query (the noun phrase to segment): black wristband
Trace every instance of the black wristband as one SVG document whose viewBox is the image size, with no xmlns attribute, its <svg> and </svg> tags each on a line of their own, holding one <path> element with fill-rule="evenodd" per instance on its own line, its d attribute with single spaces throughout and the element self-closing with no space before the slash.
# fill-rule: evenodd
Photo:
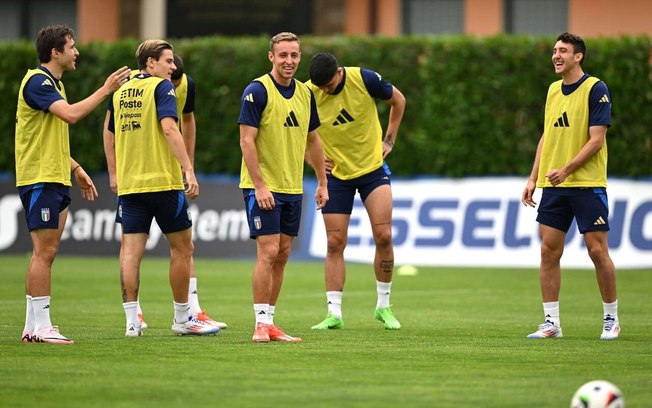
<svg viewBox="0 0 652 408">
<path fill-rule="evenodd" d="M 71 173 L 74 174 L 77 169 L 81 167 L 81 165 L 77 165 L 72 171 Z"/>
</svg>

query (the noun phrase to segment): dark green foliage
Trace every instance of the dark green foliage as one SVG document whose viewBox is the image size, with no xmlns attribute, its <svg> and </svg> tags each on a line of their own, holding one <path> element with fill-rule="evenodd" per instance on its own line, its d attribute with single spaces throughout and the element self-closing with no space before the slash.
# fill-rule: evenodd
<svg viewBox="0 0 652 408">
<path fill-rule="evenodd" d="M 485 38 L 462 36 L 412 37 L 302 37 L 303 60 L 296 78 L 306 80 L 311 55 L 319 51 L 331 51 L 342 65 L 366 67 L 378 71 L 405 94 L 408 104 L 395 149 L 388 160 L 396 176 L 430 175 L 454 177 L 492 175 L 528 175 L 542 128 L 543 110 L 547 86 L 556 79 L 550 58 L 554 37 L 502 36 Z M 238 118 L 241 93 L 249 81 L 271 70 L 267 55 L 269 37 L 210 38 L 173 41 L 177 51 L 184 59 L 186 70 L 197 82 L 196 116 L 198 124 L 196 170 L 203 173 L 238 173 L 240 165 Z M 649 177 L 652 173 L 649 161 L 652 151 L 652 115 L 648 115 L 652 100 L 651 37 L 621 37 L 587 39 L 588 51 L 583 69 L 607 82 L 614 102 L 612 127 L 609 131 L 609 172 L 611 176 Z M 71 103 L 78 101 L 99 87 L 106 76 L 123 64 L 136 68 L 134 54 L 138 41 L 127 40 L 111 44 L 95 43 L 81 46 L 77 72 L 65 74 L 64 80 Z M 32 43 L 0 43 L 5 58 L 1 62 L 0 90 L 6 96 L 1 123 L 6 132 L 0 140 L 0 171 L 13 171 L 13 135 L 16 95 L 24 71 L 37 63 Z M 102 106 L 81 122 L 71 127 L 72 154 L 90 171 L 105 170 L 100 132 L 106 109 Z M 378 103 L 381 121 L 386 126 L 388 105 Z"/>
</svg>

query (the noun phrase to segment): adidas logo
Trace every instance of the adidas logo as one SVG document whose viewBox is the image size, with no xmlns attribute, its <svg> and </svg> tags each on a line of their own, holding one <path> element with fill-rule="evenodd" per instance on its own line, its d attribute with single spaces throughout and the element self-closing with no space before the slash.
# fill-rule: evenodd
<svg viewBox="0 0 652 408">
<path fill-rule="evenodd" d="M 608 103 L 610 102 L 608 96 L 605 94 L 599 101 L 599 103 Z"/>
<path fill-rule="evenodd" d="M 197 291 L 195 290 L 191 292 L 191 294 L 196 295 L 197 293 Z"/>
<path fill-rule="evenodd" d="M 172 89 L 168 91 L 167 95 L 169 95 L 175 97 L 176 97 L 176 95 L 174 89 Z"/>
<path fill-rule="evenodd" d="M 294 112 L 292 111 L 291 110 L 285 122 L 284 127 L 297 127 L 300 125 L 299 124 Z"/>
<path fill-rule="evenodd" d="M 600 216 L 594 223 L 594 225 L 605 225 L 606 223 L 604 219 Z"/>
<path fill-rule="evenodd" d="M 262 310 L 256 314 L 260 315 L 266 315 L 267 313 L 265 311 Z"/>
<path fill-rule="evenodd" d="M 244 100 L 249 102 L 254 103 L 254 100 L 253 95 L 254 94 L 250 93 L 245 96 Z"/>
<path fill-rule="evenodd" d="M 344 124 L 351 122 L 355 120 L 345 109 L 341 109 L 340 113 L 332 124 L 334 126 L 336 126 Z"/>
<path fill-rule="evenodd" d="M 46 78 L 41 84 L 41 86 L 48 86 L 52 87 L 53 85 L 49 78 Z"/>
<path fill-rule="evenodd" d="M 568 119 L 567 114 L 565 111 L 558 119 L 556 123 L 555 122 L 554 127 L 570 127 Z"/>
</svg>

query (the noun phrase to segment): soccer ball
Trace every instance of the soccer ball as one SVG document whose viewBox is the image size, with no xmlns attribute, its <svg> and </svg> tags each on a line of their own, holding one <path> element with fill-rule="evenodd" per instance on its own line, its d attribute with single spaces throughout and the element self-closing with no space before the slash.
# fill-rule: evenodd
<svg viewBox="0 0 652 408">
<path fill-rule="evenodd" d="M 624 408 L 625 404 L 622 393 L 618 387 L 608 381 L 600 380 L 595 380 L 582 385 L 575 393 L 571 401 L 570 408 Z"/>
</svg>

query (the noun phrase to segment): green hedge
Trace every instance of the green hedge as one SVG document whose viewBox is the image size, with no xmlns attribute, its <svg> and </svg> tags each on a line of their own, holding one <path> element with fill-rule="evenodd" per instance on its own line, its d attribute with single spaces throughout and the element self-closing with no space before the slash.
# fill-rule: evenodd
<svg viewBox="0 0 652 408">
<path fill-rule="evenodd" d="M 374 37 L 302 37 L 303 58 L 297 77 L 306 80 L 310 57 L 317 51 L 332 51 L 342 64 L 363 66 L 378 71 L 405 94 L 408 104 L 395 149 L 389 161 L 396 176 L 432 175 L 439 176 L 528 175 L 541 130 L 547 85 L 557 79 L 550 60 L 554 37 L 500 36 L 485 38 L 459 36 L 378 38 Z M 270 70 L 267 37 L 241 38 L 213 37 L 174 41 L 177 52 L 184 57 L 186 70 L 197 82 L 196 114 L 198 126 L 196 170 L 201 173 L 238 173 L 240 164 L 239 138 L 237 120 L 241 93 L 250 80 Z M 604 80 L 610 88 L 614 105 L 612 127 L 609 131 L 609 173 L 614 176 L 647 177 L 652 176 L 652 74 L 651 70 L 652 38 L 648 37 L 590 38 L 584 69 Z M 78 101 L 100 86 L 106 75 L 121 65 L 135 66 L 134 53 L 139 41 L 126 40 L 111 44 L 95 43 L 81 46 L 77 72 L 65 73 L 64 79 L 70 102 Z M 20 81 L 26 69 L 37 65 L 33 43 L 0 43 L 1 61 L 0 91 L 6 96 L 0 120 L 5 133 L 0 142 L 0 171 L 14 171 L 13 138 L 16 97 Z M 105 170 L 101 131 L 105 110 L 103 105 L 81 122 L 71 127 L 72 155 L 92 171 Z M 385 126 L 388 107 L 380 102 L 379 111 Z"/>
</svg>

